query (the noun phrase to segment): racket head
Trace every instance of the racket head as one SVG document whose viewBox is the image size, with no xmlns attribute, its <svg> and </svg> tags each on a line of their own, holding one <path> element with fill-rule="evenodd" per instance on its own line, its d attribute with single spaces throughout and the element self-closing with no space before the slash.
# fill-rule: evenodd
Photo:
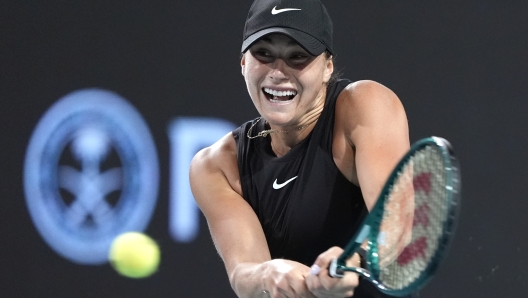
<svg viewBox="0 0 528 298">
<path fill-rule="evenodd" d="M 338 272 L 351 271 L 361 274 L 377 286 L 381 291 L 394 296 L 403 296 L 419 290 L 427 283 L 437 270 L 447 251 L 455 230 L 460 204 L 460 175 L 459 166 L 448 141 L 437 136 L 417 141 L 400 161 L 389 177 L 375 205 L 364 222 L 363 227 L 346 247 L 344 252 L 333 265 Z M 346 262 L 362 245 L 365 250 L 366 268 L 345 267 Z"/>
</svg>

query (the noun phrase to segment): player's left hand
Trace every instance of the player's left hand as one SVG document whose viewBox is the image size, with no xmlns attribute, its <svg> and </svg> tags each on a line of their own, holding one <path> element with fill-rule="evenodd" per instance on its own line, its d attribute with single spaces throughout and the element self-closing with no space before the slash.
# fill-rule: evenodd
<svg viewBox="0 0 528 298">
<path fill-rule="evenodd" d="M 349 297 L 354 294 L 354 289 L 358 286 L 359 282 L 358 275 L 351 272 L 346 273 L 343 278 L 334 278 L 329 275 L 328 269 L 332 260 L 340 256 L 340 255 L 344 250 L 338 247 L 333 247 L 319 255 L 311 269 L 311 273 L 305 279 L 308 288 L 315 296 L 320 298 Z M 359 257 L 356 253 L 349 261 L 355 264 L 359 264 Z"/>
</svg>

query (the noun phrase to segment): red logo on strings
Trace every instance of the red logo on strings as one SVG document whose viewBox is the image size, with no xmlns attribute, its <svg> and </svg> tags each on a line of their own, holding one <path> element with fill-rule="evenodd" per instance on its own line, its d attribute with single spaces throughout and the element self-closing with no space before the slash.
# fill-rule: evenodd
<svg viewBox="0 0 528 298">
<path fill-rule="evenodd" d="M 427 237 L 424 236 L 419 238 L 411 244 L 407 246 L 399 256 L 398 255 L 397 261 L 400 266 L 405 266 L 418 257 L 425 258 L 425 252 L 427 248 Z M 427 204 L 423 204 L 416 209 L 415 210 L 413 221 L 413 227 L 420 225 L 427 227 L 429 224 L 429 216 L 430 208 Z M 414 178 L 413 183 L 415 191 L 423 190 L 428 195 L 431 190 L 431 173 L 422 173 Z"/>
<path fill-rule="evenodd" d="M 428 237 L 424 236 L 419 238 L 405 248 L 399 256 L 398 255 L 397 261 L 400 266 L 405 266 L 418 257 L 426 258 L 425 254 L 427 247 L 427 238 Z M 429 194 L 431 190 L 431 172 L 422 173 L 413 178 L 413 185 L 416 193 L 418 191 L 423 191 L 427 194 Z M 416 209 L 415 210 L 413 221 L 413 227 L 420 225 L 427 227 L 429 224 L 429 216 L 430 208 L 427 204 L 423 204 Z"/>
<path fill-rule="evenodd" d="M 403 252 L 398 256 L 397 261 L 400 266 L 405 266 L 419 256 L 422 256 L 422 258 L 425 258 L 425 253 L 427 246 L 427 239 L 425 236 L 418 239 L 414 242 L 405 248 Z"/>
<path fill-rule="evenodd" d="M 413 184 L 416 191 L 421 190 L 425 191 L 428 195 L 431 189 L 431 173 L 427 172 L 429 173 L 423 173 L 413 178 Z"/>
<path fill-rule="evenodd" d="M 430 207 L 426 204 L 424 204 L 416 209 L 415 212 L 413 220 L 413 227 L 414 227 L 420 224 L 426 227 L 429 225 L 429 215 Z"/>
</svg>

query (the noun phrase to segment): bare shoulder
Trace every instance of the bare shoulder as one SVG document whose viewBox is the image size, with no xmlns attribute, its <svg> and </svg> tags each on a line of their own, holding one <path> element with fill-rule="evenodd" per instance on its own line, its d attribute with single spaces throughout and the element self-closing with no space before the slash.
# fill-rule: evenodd
<svg viewBox="0 0 528 298">
<path fill-rule="evenodd" d="M 213 185 L 228 186 L 241 195 L 240 181 L 237 162 L 237 156 L 236 143 L 231 132 L 223 137 L 218 141 L 212 145 L 201 150 L 195 155 L 191 163 L 190 176 L 191 187 L 195 193 L 199 193 L 203 190 L 207 189 Z M 200 196 L 194 196 L 198 200 Z"/>
<path fill-rule="evenodd" d="M 406 115 L 402 104 L 396 94 L 388 88 L 377 82 L 364 80 L 349 84 L 339 95 L 336 103 L 332 152 L 335 163 L 348 180 L 360 186 L 359 168 L 364 160 L 382 161 L 388 156 L 394 157 L 387 163 L 391 165 L 408 147 L 408 128 Z M 383 152 L 380 148 L 390 149 L 392 152 Z"/>
<path fill-rule="evenodd" d="M 400 113 L 404 112 L 403 105 L 398 97 L 392 90 L 377 82 L 368 80 L 362 80 L 349 84 L 339 96 L 337 104 L 344 107 L 348 107 L 347 112 L 354 112 L 358 116 L 364 116 L 381 115 L 386 112 L 391 113 Z"/>
<path fill-rule="evenodd" d="M 359 127 L 375 127 L 389 129 L 392 127 L 402 129 L 406 129 L 407 125 L 407 119 L 404 108 L 399 98 L 393 91 L 381 84 L 374 81 L 366 80 L 350 83 L 341 93 L 338 98 L 336 105 L 336 125 L 341 126 L 346 134 L 350 136 Z"/>
<path fill-rule="evenodd" d="M 208 147 L 202 149 L 197 153 L 193 159 L 191 166 L 194 167 L 217 167 L 222 168 L 227 160 L 233 159 L 233 157 L 236 162 L 236 144 L 231 132 L 223 137 L 212 145 Z"/>
</svg>

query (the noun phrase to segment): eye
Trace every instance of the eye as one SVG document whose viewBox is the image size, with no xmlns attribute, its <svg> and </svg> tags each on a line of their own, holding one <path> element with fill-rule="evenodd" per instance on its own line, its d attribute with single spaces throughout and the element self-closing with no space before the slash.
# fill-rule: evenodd
<svg viewBox="0 0 528 298">
<path fill-rule="evenodd" d="M 270 57 L 272 55 L 268 54 L 270 53 L 264 50 L 259 50 L 255 52 L 258 56 L 266 57 Z"/>
<path fill-rule="evenodd" d="M 307 58 L 307 55 L 301 54 L 293 54 L 290 59 L 298 60 Z"/>
<path fill-rule="evenodd" d="M 269 62 L 273 61 L 274 58 L 270 51 L 267 50 L 263 48 L 256 48 L 258 49 L 253 49 L 251 50 L 251 54 L 257 59 L 264 62 Z"/>
<path fill-rule="evenodd" d="M 300 64 L 308 62 L 310 59 L 312 57 L 305 53 L 294 53 L 290 55 L 289 60 L 294 64 Z"/>
</svg>

